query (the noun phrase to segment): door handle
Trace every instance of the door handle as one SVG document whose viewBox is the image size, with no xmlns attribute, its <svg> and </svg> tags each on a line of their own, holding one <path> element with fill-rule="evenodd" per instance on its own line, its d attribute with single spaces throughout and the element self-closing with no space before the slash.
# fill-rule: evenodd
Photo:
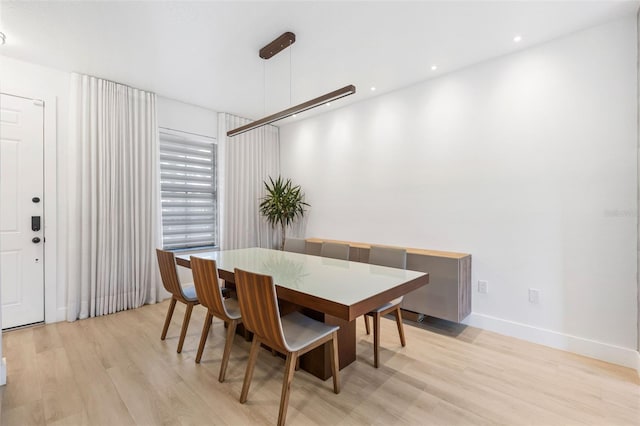
<svg viewBox="0 0 640 426">
<path fill-rule="evenodd" d="M 32 240 L 32 242 L 37 244 L 38 243 L 42 240 L 38 237 L 34 237 Z"/>
</svg>

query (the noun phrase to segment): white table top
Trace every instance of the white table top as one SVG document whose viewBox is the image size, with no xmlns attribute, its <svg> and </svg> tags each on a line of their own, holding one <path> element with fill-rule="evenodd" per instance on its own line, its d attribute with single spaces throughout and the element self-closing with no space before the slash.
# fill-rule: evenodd
<svg viewBox="0 0 640 426">
<path fill-rule="evenodd" d="M 190 255 L 177 255 L 179 259 L 189 260 L 190 256 L 216 260 L 218 269 L 231 272 L 236 268 L 272 276 L 276 285 L 303 293 L 349 306 L 394 288 L 410 281 L 425 277 L 426 273 L 315 256 L 260 248 L 248 248 L 233 250 L 204 252 Z"/>
</svg>

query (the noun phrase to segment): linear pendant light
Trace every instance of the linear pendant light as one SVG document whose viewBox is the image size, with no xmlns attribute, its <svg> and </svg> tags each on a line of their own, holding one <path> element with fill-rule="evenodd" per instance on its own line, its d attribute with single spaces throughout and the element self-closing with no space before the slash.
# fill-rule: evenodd
<svg viewBox="0 0 640 426">
<path fill-rule="evenodd" d="M 356 93 L 356 89 L 354 85 L 349 85 L 342 88 L 303 103 L 255 121 L 234 129 L 227 132 L 227 136 L 231 137 L 265 125 L 285 118 L 290 116 L 325 104 L 328 102 Z"/>
<path fill-rule="evenodd" d="M 356 93 L 356 89 L 354 85 L 348 85 L 344 87 L 276 113 L 247 124 L 227 132 L 227 136 L 232 137 L 240 134 L 274 122 L 316 107 L 352 94 Z M 292 45 L 295 41 L 295 34 L 290 32 L 286 32 L 259 50 L 259 55 L 262 59 L 266 60 L 274 56 L 281 51 Z"/>
</svg>

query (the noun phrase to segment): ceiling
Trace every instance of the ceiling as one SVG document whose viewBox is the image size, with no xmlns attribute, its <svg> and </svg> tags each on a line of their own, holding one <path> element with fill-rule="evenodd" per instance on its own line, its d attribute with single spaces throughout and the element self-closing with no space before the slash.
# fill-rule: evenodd
<svg viewBox="0 0 640 426">
<path fill-rule="evenodd" d="M 155 92 L 159 95 L 219 111 L 225 111 L 251 118 L 258 118 L 349 84 L 357 85 L 358 94 L 337 101 L 330 108 L 335 108 L 442 75 L 484 60 L 506 54 L 611 20 L 636 13 L 639 1 L 535 1 L 492 2 L 478 1 L 410 2 L 318 2 L 218 2 L 156 1 L 134 2 L 0 2 L 0 30 L 7 35 L 7 44 L 0 48 L 0 53 L 6 56 L 63 70 L 93 75 Z M 285 31 L 295 32 L 297 40 L 293 46 L 267 61 L 258 58 L 258 50 Z M 305 117 L 329 110 L 324 107 L 304 113 Z M 513 41 L 515 34 L 523 37 L 518 44 Z"/>
</svg>

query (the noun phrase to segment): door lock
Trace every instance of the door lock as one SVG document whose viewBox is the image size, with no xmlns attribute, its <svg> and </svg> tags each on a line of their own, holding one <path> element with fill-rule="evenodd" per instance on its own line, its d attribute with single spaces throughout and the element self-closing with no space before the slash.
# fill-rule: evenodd
<svg viewBox="0 0 640 426">
<path fill-rule="evenodd" d="M 41 217 L 39 216 L 32 216 L 31 221 L 32 231 L 40 231 L 41 227 Z"/>
<path fill-rule="evenodd" d="M 42 240 L 38 237 L 34 237 L 32 240 L 32 242 L 37 244 L 38 243 Z"/>
</svg>

